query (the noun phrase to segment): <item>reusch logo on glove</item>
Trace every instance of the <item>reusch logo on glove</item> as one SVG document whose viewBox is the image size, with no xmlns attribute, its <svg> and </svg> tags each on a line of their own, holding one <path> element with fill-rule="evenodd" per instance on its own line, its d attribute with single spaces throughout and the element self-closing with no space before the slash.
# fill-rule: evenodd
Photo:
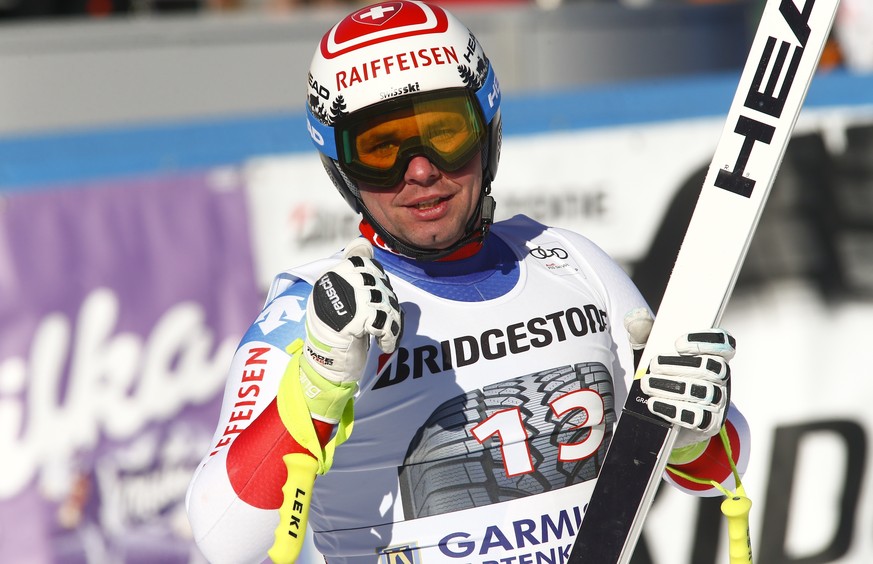
<svg viewBox="0 0 873 564">
<path fill-rule="evenodd" d="M 335 289 L 329 276 L 324 276 L 319 282 L 319 284 L 324 291 L 326 296 L 332 305 L 338 315 L 343 316 L 347 314 L 345 307 Z"/>
<path fill-rule="evenodd" d="M 317 281 L 313 293 L 316 316 L 334 330 L 339 331 L 350 322 L 355 313 L 354 291 L 347 281 L 333 272 L 328 272 Z"/>
</svg>

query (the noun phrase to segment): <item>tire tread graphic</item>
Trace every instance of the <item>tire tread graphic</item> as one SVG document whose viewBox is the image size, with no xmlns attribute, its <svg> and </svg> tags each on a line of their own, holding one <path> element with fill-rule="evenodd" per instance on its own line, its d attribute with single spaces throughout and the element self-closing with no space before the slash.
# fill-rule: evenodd
<svg viewBox="0 0 873 564">
<path fill-rule="evenodd" d="M 561 488 L 596 478 L 612 435 L 612 427 L 616 420 L 612 378 L 601 363 L 581 363 L 574 366 L 559 367 L 500 382 L 455 397 L 438 406 L 413 438 L 399 473 L 400 489 L 406 519 L 436 515 L 507 501 Z M 604 401 L 606 431 L 602 443 L 594 455 L 586 459 L 567 462 L 558 461 L 558 444 L 579 442 L 590 434 L 583 412 L 575 411 L 558 418 L 551 409 L 550 403 L 561 396 L 582 389 L 597 391 Z M 480 444 L 472 434 L 471 429 L 498 411 L 513 408 L 519 409 L 527 436 L 528 448 L 534 468 L 533 472 L 509 477 L 504 470 L 503 453 L 497 437 L 492 436 Z"/>
</svg>

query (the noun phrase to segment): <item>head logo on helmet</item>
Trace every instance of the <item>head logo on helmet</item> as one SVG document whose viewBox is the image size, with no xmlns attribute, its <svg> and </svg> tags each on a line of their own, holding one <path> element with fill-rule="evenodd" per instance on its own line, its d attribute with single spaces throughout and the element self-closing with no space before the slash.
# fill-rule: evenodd
<svg viewBox="0 0 873 564">
<path fill-rule="evenodd" d="M 483 162 L 483 187 L 479 208 L 471 219 L 468 239 L 484 236 L 493 202 L 488 194 L 498 164 L 501 142 L 500 89 L 489 61 L 474 34 L 452 14 L 440 7 L 413 0 L 397 0 L 374 4 L 357 10 L 332 27 L 323 37 L 312 59 L 308 83 L 307 116 L 309 133 L 334 184 L 349 204 L 369 221 L 374 223 L 360 198 L 356 178 L 372 185 L 373 180 L 364 180 L 349 167 L 348 147 L 339 139 L 353 121 L 421 99 L 452 95 L 468 96 L 486 132 L 480 145 Z M 374 230 L 391 248 L 405 255 L 423 259 L 445 257 L 446 253 L 419 249 L 398 240 L 375 223 Z"/>
</svg>

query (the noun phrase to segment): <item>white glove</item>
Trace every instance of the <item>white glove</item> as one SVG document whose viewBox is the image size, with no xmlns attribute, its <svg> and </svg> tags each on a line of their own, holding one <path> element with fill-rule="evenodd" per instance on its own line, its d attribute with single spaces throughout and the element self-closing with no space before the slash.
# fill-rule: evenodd
<svg viewBox="0 0 873 564">
<path fill-rule="evenodd" d="M 648 372 L 641 378 L 641 390 L 649 396 L 647 406 L 650 412 L 680 427 L 674 449 L 703 441 L 717 434 L 725 421 L 730 400 L 730 369 L 728 363 L 735 354 L 736 340 L 725 330 L 717 327 L 680 336 L 675 343 L 677 354 L 655 356 L 649 365 Z M 652 325 L 647 323 L 638 309 L 626 315 L 625 324 L 632 345 L 635 349 L 645 343 Z"/>
<path fill-rule="evenodd" d="M 322 377 L 335 384 L 356 384 L 361 378 L 369 349 L 371 337 L 375 337 L 380 348 L 387 353 L 394 352 L 402 327 L 399 303 L 382 266 L 375 260 L 372 245 L 363 238 L 357 238 L 344 251 L 344 260 L 318 278 L 314 285 L 307 307 L 306 318 L 306 333 L 303 360 Z"/>
</svg>

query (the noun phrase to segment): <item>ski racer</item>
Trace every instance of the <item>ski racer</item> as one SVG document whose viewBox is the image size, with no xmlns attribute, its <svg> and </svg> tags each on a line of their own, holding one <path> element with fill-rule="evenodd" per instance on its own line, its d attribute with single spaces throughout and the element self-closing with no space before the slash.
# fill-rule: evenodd
<svg viewBox="0 0 873 564">
<path fill-rule="evenodd" d="M 318 550 L 330 564 L 392 562 L 565 562 L 635 371 L 634 352 L 643 349 L 652 321 L 646 302 L 621 267 L 584 236 L 519 216 L 495 222 L 491 185 L 497 171 L 501 145 L 501 94 L 495 71 L 475 37 L 453 14 L 436 5 L 402 0 L 383 2 L 355 10 L 326 32 L 316 50 L 308 77 L 307 126 L 330 179 L 349 205 L 361 214 L 360 236 L 333 256 L 280 273 L 275 278 L 263 311 L 247 331 L 232 362 L 213 445 L 197 470 L 186 496 L 189 518 L 198 546 L 211 562 L 249 562 L 294 560 L 308 523 Z M 722 329 L 690 328 L 674 349 L 653 361 L 642 385 L 650 396 L 649 409 L 682 427 L 671 462 L 686 475 L 730 485 L 734 479 L 718 434 L 724 423 L 735 459 L 742 469 L 750 447 L 743 416 L 730 405 L 730 362 L 735 350 L 734 338 Z M 715 496 L 719 491 L 668 472 L 665 479 L 690 492 Z"/>
</svg>

